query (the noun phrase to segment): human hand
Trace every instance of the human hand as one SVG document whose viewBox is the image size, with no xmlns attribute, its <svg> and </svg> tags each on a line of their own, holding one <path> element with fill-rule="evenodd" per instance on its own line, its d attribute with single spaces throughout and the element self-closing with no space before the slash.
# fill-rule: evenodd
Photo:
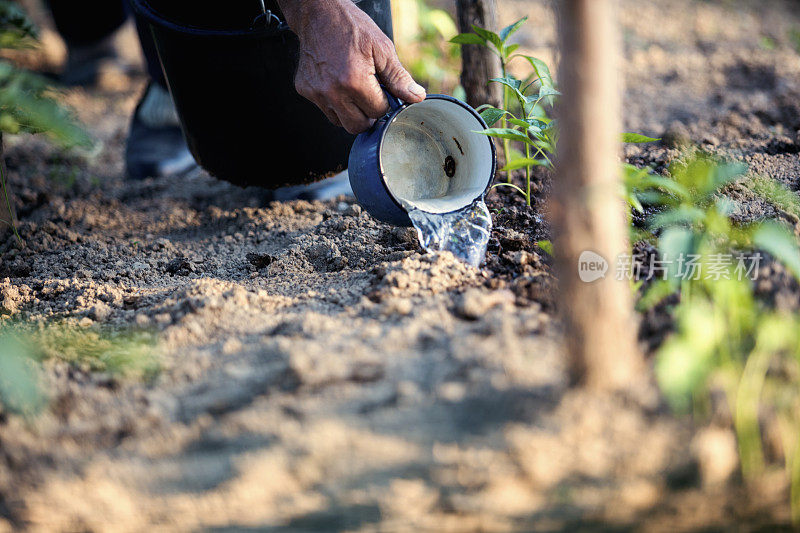
<svg viewBox="0 0 800 533">
<path fill-rule="evenodd" d="M 384 85 L 390 93 L 408 103 L 420 102 L 425 98 L 425 89 L 416 83 L 400 62 L 392 42 L 369 17 L 350 0 L 280 0 L 279 4 L 289 26 L 298 36 L 300 43 L 300 53 L 295 85 L 297 92 L 318 106 L 333 124 L 343 127 L 353 135 L 365 130 L 388 110 L 388 102 L 379 84 Z"/>
</svg>

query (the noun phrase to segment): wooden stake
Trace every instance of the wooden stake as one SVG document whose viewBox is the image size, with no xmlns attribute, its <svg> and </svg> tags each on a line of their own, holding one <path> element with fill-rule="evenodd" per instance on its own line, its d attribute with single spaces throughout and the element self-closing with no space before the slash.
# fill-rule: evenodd
<svg viewBox="0 0 800 533">
<path fill-rule="evenodd" d="M 559 114 L 562 126 L 558 149 L 558 159 L 551 213 L 555 234 L 556 265 L 560 287 L 560 304 L 565 320 L 570 377 L 573 384 L 600 390 L 618 390 L 627 388 L 640 378 L 643 363 L 634 339 L 637 325 L 632 316 L 632 296 L 628 280 L 617 281 L 615 267 L 618 255 L 628 250 L 623 204 L 620 194 L 620 78 L 618 59 L 620 55 L 615 0 L 562 0 L 559 4 L 560 36 L 562 60 L 559 76 L 563 95 Z M 608 269 L 603 277 L 591 282 L 582 281 L 579 275 L 579 260 L 584 251 L 594 252 L 607 261 Z M 585 277 L 591 277 L 591 264 L 583 264 Z M 598 259 L 584 254 L 583 260 Z"/>
<path fill-rule="evenodd" d="M 474 107 L 488 103 L 498 107 L 501 103 L 502 95 L 500 84 L 495 83 L 487 83 L 489 79 L 499 77 L 501 72 L 499 58 L 484 47 L 476 45 L 462 45 L 462 64 L 461 83 L 467 95 L 467 103 Z M 493 31 L 497 29 L 495 0 L 456 0 L 457 15 L 459 31 L 463 33 L 473 32 L 471 24 Z"/>
</svg>

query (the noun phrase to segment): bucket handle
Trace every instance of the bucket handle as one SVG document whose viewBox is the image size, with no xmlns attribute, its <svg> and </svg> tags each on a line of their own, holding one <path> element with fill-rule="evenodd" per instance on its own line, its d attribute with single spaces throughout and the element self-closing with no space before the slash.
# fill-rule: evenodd
<svg viewBox="0 0 800 533">
<path fill-rule="evenodd" d="M 250 29 L 254 30 L 260 26 L 258 25 L 263 25 L 264 28 L 268 28 L 272 27 L 277 30 L 282 30 L 286 29 L 285 23 L 276 15 L 270 10 L 266 9 L 265 0 L 259 0 L 259 4 L 262 12 L 254 19 Z"/>
</svg>

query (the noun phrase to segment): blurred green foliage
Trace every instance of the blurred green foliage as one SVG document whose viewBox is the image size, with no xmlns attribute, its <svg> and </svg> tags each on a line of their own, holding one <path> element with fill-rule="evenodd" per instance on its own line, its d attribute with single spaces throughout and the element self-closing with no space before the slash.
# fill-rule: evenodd
<svg viewBox="0 0 800 533">
<path fill-rule="evenodd" d="M 70 112 L 55 99 L 56 94 L 51 87 L 51 82 L 45 78 L 34 73 L 18 68 L 6 61 L 0 61 L 0 131 L 12 134 L 23 132 L 45 134 L 54 142 L 62 147 L 91 146 L 91 140 L 84 130 L 78 126 Z M 0 49 L 13 49 L 31 47 L 36 44 L 37 33 L 34 26 L 25 13 L 16 3 L 5 0 L 0 0 Z"/>
<path fill-rule="evenodd" d="M 109 327 L 80 328 L 61 324 L 50 324 L 28 332 L 28 336 L 40 351 L 42 359 L 52 358 L 62 360 L 77 366 L 85 367 L 92 371 L 106 372 L 116 376 L 145 381 L 152 379 L 159 372 L 158 351 L 155 338 L 151 333 L 126 329 L 120 330 Z"/>
<path fill-rule="evenodd" d="M 31 47 L 38 36 L 38 32 L 23 10 L 17 3 L 4 0 L 0 2 L 0 48 L 24 48 Z"/>
<path fill-rule="evenodd" d="M 43 393 L 39 387 L 35 362 L 36 356 L 35 349 L 20 336 L 4 332 L 0 337 L 0 408 L 17 414 L 32 415 L 38 412 L 43 406 L 45 402 Z"/>
<path fill-rule="evenodd" d="M 789 31 L 788 37 L 792 45 L 796 51 L 800 54 L 800 29 L 794 28 Z"/>
<path fill-rule="evenodd" d="M 41 76 L 18 68 L 6 61 L 0 61 L 0 132 L 9 134 L 26 133 L 44 134 L 53 142 L 64 148 L 79 147 L 90 147 L 93 143 L 87 133 L 77 124 L 69 110 L 58 102 L 48 80 Z M 35 28 L 22 9 L 15 3 L 5 0 L 0 0 L 0 49 L 21 48 L 33 46 L 37 35 Z M 0 221 L 11 227 L 19 243 L 23 244 L 13 217 L 13 208 L 8 189 L 4 165 L 0 165 L 0 187 L 1 199 L 11 219 Z"/>
<path fill-rule="evenodd" d="M 37 370 L 40 362 L 48 360 L 60 360 L 87 371 L 104 372 L 119 378 L 148 381 L 154 378 L 160 370 L 159 350 L 156 338 L 151 332 L 96 326 L 85 328 L 74 324 L 53 323 L 12 322 L 8 321 L 0 327 L 0 407 L 12 412 L 27 415 L 35 414 L 47 405 L 45 392 L 39 387 Z"/>
<path fill-rule="evenodd" d="M 91 139 L 87 134 L 74 120 L 70 112 L 54 98 L 55 94 L 51 88 L 48 80 L 36 74 L 18 69 L 7 62 L 0 62 L 0 131 L 12 134 L 23 132 L 44 134 L 52 141 L 62 147 L 91 146 Z"/>
<path fill-rule="evenodd" d="M 722 389 L 727 399 L 738 441 L 743 474 L 749 479 L 763 471 L 762 424 L 766 418 L 781 430 L 786 469 L 792 482 L 792 509 L 797 518 L 800 511 L 800 333 L 800 315 L 771 308 L 756 298 L 752 278 L 743 268 L 758 267 L 752 261 L 753 254 L 766 252 L 781 263 L 800 281 L 800 252 L 796 238 L 786 227 L 771 220 L 737 225 L 731 219 L 733 203 L 721 193 L 724 188 L 742 179 L 748 167 L 741 164 L 720 162 L 705 154 L 695 154 L 673 163 L 669 170 L 670 178 L 652 175 L 648 169 L 628 169 L 629 203 L 640 208 L 645 203 L 661 209 L 649 218 L 649 229 L 657 242 L 659 256 L 665 262 L 666 276 L 652 283 L 639 302 L 640 309 L 649 309 L 671 294 L 680 293 L 680 302 L 674 309 L 677 330 L 658 350 L 655 369 L 660 388 L 675 410 L 686 413 L 692 407 L 699 416 L 705 411 L 713 391 Z M 794 205 L 786 196 L 793 194 L 776 182 L 760 176 L 756 190 L 777 205 Z M 688 277 L 680 271 L 679 258 L 697 257 L 695 273 Z M 736 259 L 739 253 L 749 259 L 744 265 Z"/>
<path fill-rule="evenodd" d="M 394 11 L 395 19 L 395 36 L 401 61 L 405 64 L 416 81 L 426 86 L 429 92 L 451 94 L 460 99 L 464 98 L 463 88 L 459 85 L 460 63 L 460 50 L 456 47 L 447 46 L 446 42 L 457 34 L 456 23 L 447 11 L 429 6 L 425 0 L 397 0 Z"/>
</svg>

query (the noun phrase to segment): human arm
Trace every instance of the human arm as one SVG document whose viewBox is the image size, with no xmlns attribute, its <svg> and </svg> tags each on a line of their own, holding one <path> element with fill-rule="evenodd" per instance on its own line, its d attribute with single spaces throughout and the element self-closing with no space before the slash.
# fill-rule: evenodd
<svg viewBox="0 0 800 533">
<path fill-rule="evenodd" d="M 332 123 L 342 126 L 350 133 L 361 133 L 388 110 L 388 102 L 380 87 L 382 83 L 391 94 L 411 104 L 425 99 L 425 90 L 416 83 L 400 62 L 392 42 L 369 17 L 350 0 L 277 0 L 289 26 L 300 39 L 300 51 L 295 86 L 299 94 L 310 100 L 321 109 Z"/>
</svg>

